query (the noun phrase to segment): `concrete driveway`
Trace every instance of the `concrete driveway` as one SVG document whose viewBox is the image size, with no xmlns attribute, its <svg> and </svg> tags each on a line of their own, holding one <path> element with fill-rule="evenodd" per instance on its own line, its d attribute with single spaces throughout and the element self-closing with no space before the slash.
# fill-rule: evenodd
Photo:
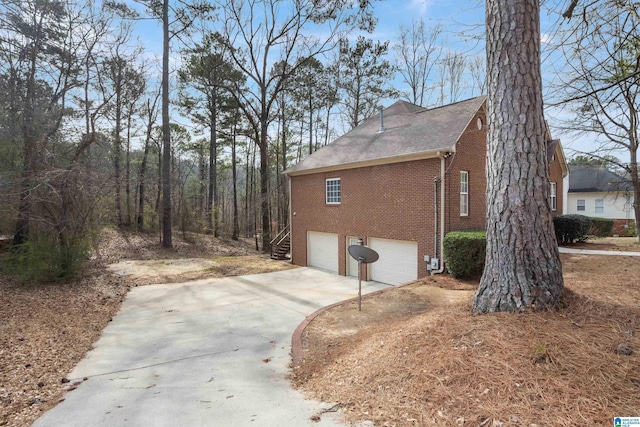
<svg viewBox="0 0 640 427">
<path fill-rule="evenodd" d="M 77 389 L 66 394 L 64 401 L 46 413 L 33 424 L 37 427 L 50 426 L 173 426 L 338 426 L 333 416 L 324 414 L 320 423 L 311 422 L 309 417 L 330 405 L 307 400 L 290 386 L 286 376 L 289 371 L 291 334 L 302 320 L 319 308 L 357 295 L 358 280 L 307 268 L 298 268 L 274 273 L 175 284 L 138 287 L 130 291 L 117 315 L 104 331 L 94 347 L 68 376 L 73 381 L 83 381 Z M 389 286 L 373 282 L 363 283 L 363 294 Z"/>
</svg>

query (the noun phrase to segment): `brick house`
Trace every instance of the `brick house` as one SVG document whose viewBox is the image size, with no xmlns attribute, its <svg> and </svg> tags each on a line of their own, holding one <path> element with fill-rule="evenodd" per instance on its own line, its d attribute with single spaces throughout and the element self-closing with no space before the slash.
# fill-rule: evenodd
<svg viewBox="0 0 640 427">
<path fill-rule="evenodd" d="M 591 217 L 614 219 L 614 227 L 612 233 L 623 236 L 632 235 L 635 225 L 633 186 L 630 179 L 614 171 L 609 170 L 604 166 L 584 164 L 586 165 L 572 165 L 567 198 L 567 212 L 571 214 L 579 214 Z"/>
<path fill-rule="evenodd" d="M 290 177 L 291 255 L 293 265 L 317 267 L 343 275 L 357 276 L 357 262 L 348 256 L 347 248 L 359 240 L 379 253 L 381 259 L 366 267 L 365 279 L 394 284 L 410 281 L 430 274 L 428 268 L 441 271 L 442 238 L 448 231 L 485 228 L 486 97 L 482 96 L 437 108 L 428 109 L 400 101 L 381 111 L 380 116 L 372 117 L 333 142 L 317 151 L 285 172 Z M 563 178 L 566 174 L 566 165 L 559 141 L 549 142 L 549 148 L 555 155 L 550 167 L 555 190 L 555 212 L 562 213 Z M 438 259 L 431 267 L 427 259 Z"/>
</svg>

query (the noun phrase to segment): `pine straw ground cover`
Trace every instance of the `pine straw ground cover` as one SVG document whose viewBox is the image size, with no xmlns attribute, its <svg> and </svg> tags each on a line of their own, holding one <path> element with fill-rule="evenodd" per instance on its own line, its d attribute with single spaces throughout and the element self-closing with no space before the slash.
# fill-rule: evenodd
<svg viewBox="0 0 640 427">
<path fill-rule="evenodd" d="M 174 234 L 174 250 L 161 249 L 157 236 L 137 233 L 123 233 L 107 228 L 96 242 L 97 250 L 83 275 L 69 284 L 25 284 L 0 273 L 0 426 L 22 427 L 29 426 L 44 412 L 63 400 L 65 391 L 78 385 L 66 382 L 66 376 L 90 348 L 101 332 L 115 314 L 130 287 L 155 283 L 171 283 L 189 280 L 193 275 L 199 278 L 254 273 L 290 268 L 289 264 L 269 260 L 267 256 L 257 254 L 252 248 L 251 242 L 233 242 L 200 235 L 188 235 L 186 241 L 181 234 Z M 107 264 L 127 259 L 164 260 L 181 259 L 186 257 L 212 259 L 217 263 L 210 269 L 182 274 L 170 274 L 153 278 L 134 276 L 119 277 L 106 270 Z"/>
<path fill-rule="evenodd" d="M 640 258 L 562 255 L 567 290 L 566 308 L 552 312 L 525 314 L 496 314 L 475 316 L 470 313 L 471 293 L 467 291 L 464 302 L 437 303 L 418 314 L 412 313 L 404 318 L 397 312 L 390 316 L 377 312 L 378 319 L 354 330 L 353 326 L 342 333 L 335 327 L 341 318 L 358 318 L 353 306 L 338 307 L 319 316 L 311 322 L 303 337 L 305 349 L 304 363 L 294 371 L 293 382 L 313 397 L 340 405 L 345 421 L 352 422 L 369 420 L 380 426 L 613 426 L 613 416 L 640 416 Z M 450 278 L 443 277 L 424 281 L 419 285 L 392 290 L 363 301 L 363 307 L 385 305 L 372 300 L 398 298 L 394 293 L 416 293 L 420 288 L 439 286 L 451 288 L 467 288 Z M 625 355 L 621 344 L 625 344 L 633 351 L 633 355 Z"/>
</svg>

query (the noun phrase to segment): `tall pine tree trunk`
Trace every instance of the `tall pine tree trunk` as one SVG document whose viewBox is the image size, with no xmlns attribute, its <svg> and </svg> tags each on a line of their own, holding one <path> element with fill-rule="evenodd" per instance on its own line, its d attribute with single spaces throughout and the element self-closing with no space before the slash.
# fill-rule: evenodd
<svg viewBox="0 0 640 427">
<path fill-rule="evenodd" d="M 162 198 L 163 184 L 162 186 L 163 178 L 162 168 L 163 154 L 162 145 L 158 143 L 158 163 L 157 168 L 158 172 L 157 179 L 157 187 L 155 205 L 155 210 L 158 221 L 156 230 L 161 231 L 162 225 Z"/>
<path fill-rule="evenodd" d="M 313 142 L 313 106 L 311 96 L 310 96 L 308 105 L 309 111 L 309 154 L 310 156 L 313 152 L 314 145 Z"/>
<path fill-rule="evenodd" d="M 255 250 L 258 251 L 259 249 L 258 239 L 257 232 L 257 218 L 258 216 L 256 199 L 255 182 L 256 181 L 255 174 L 256 151 L 258 150 L 258 146 L 256 143 L 253 148 L 252 159 L 251 164 L 253 165 L 251 169 L 251 181 L 250 185 L 251 203 L 252 218 L 251 219 L 253 223 L 253 236 L 255 240 Z"/>
<path fill-rule="evenodd" d="M 282 228 L 286 227 L 289 222 L 289 201 L 287 185 L 289 178 L 285 177 L 283 173 L 283 182 L 278 188 L 280 199 L 279 197 L 278 209 L 280 209 L 280 215 L 282 218 L 282 224 L 279 225 Z M 282 145 L 280 150 L 282 157 L 282 171 L 284 172 L 287 168 L 287 120 L 285 108 L 283 106 L 282 111 Z"/>
<path fill-rule="evenodd" d="M 288 185 L 288 178 L 283 175 L 284 183 L 279 187 L 280 193 L 280 205 L 281 213 L 283 220 L 282 228 L 287 227 L 289 218 L 288 215 Z M 282 136 L 281 147 L 282 163 L 282 167 L 283 173 L 287 168 L 287 157 L 286 118 L 285 109 L 283 106 L 282 111 Z"/>
<path fill-rule="evenodd" d="M 139 172 L 138 185 L 139 185 L 137 223 L 137 227 L 138 231 L 144 231 L 144 210 L 146 187 L 146 172 L 151 139 L 151 135 L 153 128 L 153 114 L 151 104 L 148 100 L 147 102 L 148 120 L 143 151 L 143 155 Z M 155 101 L 152 108 L 155 110 Z"/>
<path fill-rule="evenodd" d="M 528 309 L 545 309 L 556 305 L 562 297 L 564 288 L 560 259 L 554 232 L 549 199 L 550 185 L 543 113 L 540 62 L 540 8 L 538 0 L 487 0 L 486 20 L 487 30 L 488 137 L 487 154 L 487 248 L 485 268 L 472 308 L 477 312 L 520 311 Z"/>
<path fill-rule="evenodd" d="M 208 173 L 206 163 L 206 147 L 203 142 L 198 148 L 199 185 L 198 191 L 198 195 L 196 203 L 197 204 L 196 208 L 198 213 L 198 231 L 202 231 L 203 227 L 206 231 L 206 224 L 202 224 L 201 221 L 205 220 L 207 199 L 207 181 L 208 183 L 207 175 Z"/>
<path fill-rule="evenodd" d="M 250 182 L 251 182 L 250 175 L 250 168 L 251 148 L 250 143 L 247 139 L 246 144 L 246 157 L 245 190 L 245 235 L 247 238 L 251 236 L 250 231 L 250 216 L 249 212 Z"/>
<path fill-rule="evenodd" d="M 143 156 L 139 172 L 139 180 L 138 184 L 139 186 L 138 201 L 137 224 L 137 231 L 144 231 L 144 214 L 146 186 L 145 179 L 148 158 L 149 148 L 149 142 L 146 138 L 144 147 Z"/>
<path fill-rule="evenodd" d="M 236 126 L 234 123 L 232 130 L 233 133 L 232 138 L 232 175 L 233 197 L 233 225 L 232 240 L 238 240 L 240 231 L 239 230 L 238 207 L 237 192 L 237 172 L 236 149 Z"/>
<path fill-rule="evenodd" d="M 219 219 L 217 179 L 217 90 L 213 89 L 209 106 L 210 120 L 210 144 L 209 151 L 210 155 L 209 160 L 209 179 L 207 211 L 207 221 L 208 233 L 213 232 L 215 237 L 219 237 Z"/>
<path fill-rule="evenodd" d="M 171 145 L 169 115 L 169 12 L 169 0 L 163 0 L 163 53 L 162 76 L 162 131 L 163 135 L 162 174 L 162 246 L 166 248 L 172 248 L 172 217 L 171 194 Z"/>
<path fill-rule="evenodd" d="M 127 118 L 127 138 L 125 160 L 125 183 L 126 205 L 126 220 L 125 222 L 128 227 L 131 226 L 132 211 L 131 196 L 131 135 L 132 119 L 132 115 L 131 111 L 132 107 L 130 106 Z"/>
<path fill-rule="evenodd" d="M 123 220 L 121 200 L 121 168 L 122 146 L 121 136 L 122 116 L 122 91 L 123 87 L 122 76 L 122 62 L 118 59 L 115 81 L 115 124 L 114 147 L 114 163 L 115 185 L 115 203 L 116 215 L 118 227 L 123 226 Z"/>
<path fill-rule="evenodd" d="M 23 144 L 23 162 L 20 180 L 20 188 L 18 210 L 13 240 L 14 248 L 28 241 L 32 207 L 30 197 L 33 176 L 35 175 L 37 140 L 33 126 L 35 111 L 36 79 L 38 51 L 41 47 L 41 36 L 44 32 L 38 27 L 31 46 L 29 62 L 29 71 L 27 79 L 27 84 L 26 97 L 23 106 L 24 111 L 20 122 Z M 40 19 L 40 25 L 44 17 L 44 13 Z"/>
<path fill-rule="evenodd" d="M 263 112 L 261 119 L 260 134 L 260 142 L 259 146 L 260 156 L 260 190 L 261 212 L 262 234 L 261 232 L 262 242 L 262 251 L 266 253 L 269 249 L 271 233 L 270 221 L 268 185 L 269 181 L 268 158 L 268 121 L 267 114 Z"/>
</svg>

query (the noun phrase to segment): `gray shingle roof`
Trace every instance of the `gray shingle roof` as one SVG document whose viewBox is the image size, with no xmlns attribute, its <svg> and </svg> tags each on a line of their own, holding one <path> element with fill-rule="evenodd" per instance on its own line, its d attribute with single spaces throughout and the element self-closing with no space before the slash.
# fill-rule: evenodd
<svg viewBox="0 0 640 427">
<path fill-rule="evenodd" d="M 620 192 L 631 191 L 631 184 L 629 180 L 607 169 L 606 167 L 597 165 L 570 165 L 569 186 L 569 192 Z"/>
<path fill-rule="evenodd" d="M 399 101 L 383 110 L 385 132 L 379 132 L 380 124 L 378 115 L 371 117 L 352 130 L 285 171 L 287 175 L 352 164 L 355 168 L 358 163 L 406 156 L 451 149 L 485 101 L 485 95 L 434 109 L 428 109 L 403 101 Z"/>
</svg>

